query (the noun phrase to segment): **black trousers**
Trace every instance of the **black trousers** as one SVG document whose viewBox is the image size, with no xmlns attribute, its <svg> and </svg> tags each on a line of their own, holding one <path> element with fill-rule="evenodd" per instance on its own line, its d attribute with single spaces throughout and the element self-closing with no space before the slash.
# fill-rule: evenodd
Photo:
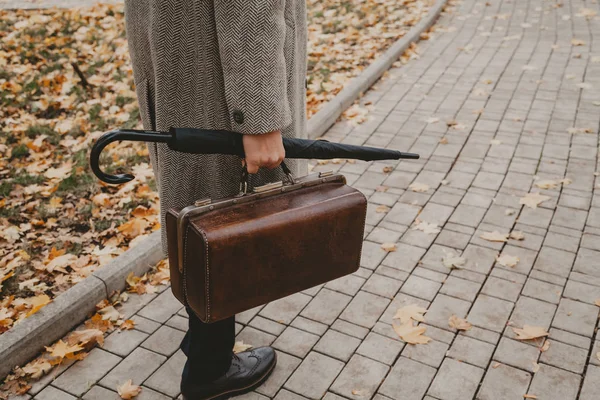
<svg viewBox="0 0 600 400">
<path fill-rule="evenodd" d="M 210 324 L 205 324 L 197 318 L 191 309 L 186 308 L 189 318 L 189 328 L 182 341 L 180 348 L 187 357 L 182 376 L 182 384 L 207 383 L 212 381 L 224 374 L 229 368 L 231 364 L 234 342 L 235 344 L 235 317 L 233 317 Z"/>
</svg>

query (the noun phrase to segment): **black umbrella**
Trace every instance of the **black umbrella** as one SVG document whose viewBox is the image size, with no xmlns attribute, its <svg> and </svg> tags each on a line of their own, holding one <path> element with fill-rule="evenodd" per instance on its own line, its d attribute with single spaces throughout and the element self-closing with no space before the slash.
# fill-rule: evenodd
<svg viewBox="0 0 600 400">
<path fill-rule="evenodd" d="M 95 175 L 101 180 L 107 183 L 116 184 L 124 183 L 133 180 L 134 176 L 130 174 L 109 175 L 101 171 L 99 165 L 100 154 L 105 147 L 112 142 L 126 140 L 165 143 L 173 150 L 181 152 L 199 154 L 222 154 L 237 155 L 243 158 L 245 157 L 242 139 L 243 135 L 235 132 L 210 130 L 190 128 L 171 128 L 169 132 L 162 132 L 139 130 L 114 130 L 106 133 L 99 138 L 92 148 L 90 156 L 90 166 Z M 394 159 L 418 159 L 420 155 L 412 153 L 405 153 L 393 150 L 362 146 L 334 143 L 324 140 L 297 139 L 283 138 L 283 143 L 286 158 L 313 159 L 331 159 L 335 158 L 358 159 L 366 161 Z"/>
</svg>

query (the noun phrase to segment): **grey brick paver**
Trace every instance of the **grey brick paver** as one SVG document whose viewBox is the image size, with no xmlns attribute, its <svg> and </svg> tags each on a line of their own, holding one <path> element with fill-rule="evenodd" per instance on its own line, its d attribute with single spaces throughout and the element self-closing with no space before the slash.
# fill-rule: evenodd
<svg viewBox="0 0 600 400">
<path fill-rule="evenodd" d="M 461 400 L 467 398 L 472 398 L 476 391 L 479 383 L 484 372 L 484 370 L 474 366 L 454 360 L 450 358 L 446 358 L 439 370 L 428 391 L 431 396 L 444 400 Z"/>
<path fill-rule="evenodd" d="M 73 365 L 66 371 L 59 376 L 52 384 L 57 387 L 75 396 L 80 396 L 87 391 L 110 370 L 121 361 L 121 358 L 105 351 L 99 348 L 94 348 L 83 360 Z"/>
<path fill-rule="evenodd" d="M 103 386 L 114 389 L 128 379 L 132 379 L 133 383 L 140 386 L 146 379 L 166 361 L 167 357 L 142 348 L 138 348 L 122 361 L 105 376 L 99 383 Z"/>
<path fill-rule="evenodd" d="M 502 364 L 495 364 L 488 369 L 485 376 L 480 390 L 477 395 L 477 400 L 492 400 L 521 399 L 526 394 L 531 378 L 531 374 L 527 372 Z"/>
<path fill-rule="evenodd" d="M 342 362 L 315 352 L 310 352 L 304 359 L 299 367 L 285 384 L 284 387 L 288 389 L 312 399 L 320 399 L 325 393 L 330 385 L 344 366 Z"/>
<path fill-rule="evenodd" d="M 394 400 L 421 400 L 426 392 L 433 378 L 436 373 L 436 369 L 406 358 L 400 357 L 384 381 L 379 390 L 380 393 Z"/>
<path fill-rule="evenodd" d="M 370 398 L 374 393 L 389 370 L 389 366 L 360 355 L 354 355 L 333 383 L 330 390 L 347 398 L 355 399 L 359 400 L 366 397 Z"/>
<path fill-rule="evenodd" d="M 540 364 L 540 368 L 533 378 L 528 393 L 535 395 L 540 399 L 557 400 L 575 400 L 578 392 L 581 379 L 579 375 L 544 364 Z"/>
</svg>

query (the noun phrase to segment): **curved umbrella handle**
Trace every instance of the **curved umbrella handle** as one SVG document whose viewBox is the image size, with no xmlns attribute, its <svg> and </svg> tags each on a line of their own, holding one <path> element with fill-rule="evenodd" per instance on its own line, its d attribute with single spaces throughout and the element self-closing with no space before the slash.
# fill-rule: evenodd
<svg viewBox="0 0 600 400">
<path fill-rule="evenodd" d="M 130 174 L 122 174 L 112 175 L 104 173 L 100 168 L 99 164 L 100 154 L 105 147 L 112 142 L 125 140 L 167 143 L 171 142 L 173 136 L 169 133 L 151 131 L 127 129 L 118 129 L 106 133 L 99 138 L 93 146 L 90 153 L 90 166 L 94 174 L 101 180 L 107 183 L 114 184 L 119 184 L 128 182 L 134 179 L 134 176 Z"/>
</svg>

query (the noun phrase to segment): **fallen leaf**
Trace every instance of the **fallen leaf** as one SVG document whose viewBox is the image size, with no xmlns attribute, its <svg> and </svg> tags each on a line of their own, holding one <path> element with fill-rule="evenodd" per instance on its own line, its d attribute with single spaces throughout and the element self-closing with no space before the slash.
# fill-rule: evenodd
<svg viewBox="0 0 600 400">
<path fill-rule="evenodd" d="M 442 137 L 439 141 L 440 144 L 448 144 L 448 139 L 446 137 Z"/>
<path fill-rule="evenodd" d="M 571 44 L 574 46 L 581 46 L 585 45 L 585 41 L 578 39 L 573 38 L 571 41 Z"/>
<path fill-rule="evenodd" d="M 239 341 L 235 342 L 233 350 L 234 353 L 239 353 L 247 350 L 253 347 L 252 345 L 246 344 L 242 341 Z"/>
<path fill-rule="evenodd" d="M 484 232 L 480 237 L 485 240 L 493 242 L 507 242 L 508 240 L 508 234 L 504 234 L 497 232 L 499 231 L 495 231 L 493 232 Z"/>
<path fill-rule="evenodd" d="M 595 305 L 599 306 L 600 308 L 600 299 L 596 299 L 595 301 Z"/>
<path fill-rule="evenodd" d="M 534 373 L 537 373 L 539 371 L 540 367 L 540 365 L 536 362 L 535 361 L 531 363 L 533 364 L 532 368 L 532 372 Z"/>
<path fill-rule="evenodd" d="M 508 216 L 514 215 L 515 214 L 515 210 L 510 209 L 506 209 L 505 211 L 505 215 Z"/>
<path fill-rule="evenodd" d="M 504 255 L 496 257 L 496 262 L 501 265 L 507 267 L 515 267 L 519 261 L 519 257 L 513 256 L 506 254 L 502 254 Z"/>
<path fill-rule="evenodd" d="M 551 341 L 547 339 L 547 341 L 546 339 L 543 345 L 540 349 L 541 352 L 544 352 L 548 350 L 550 346 Z"/>
<path fill-rule="evenodd" d="M 393 328 L 400 338 L 406 342 L 410 344 L 426 344 L 432 339 L 422 335 L 426 330 L 426 326 L 413 326 L 411 320 L 405 324 L 401 325 L 393 324 Z"/>
<path fill-rule="evenodd" d="M 512 231 L 509 235 L 510 238 L 516 240 L 524 240 L 525 237 L 522 231 Z"/>
<path fill-rule="evenodd" d="M 129 330 L 133 329 L 135 325 L 135 321 L 128 319 L 129 320 L 125 320 L 119 327 L 120 329 L 125 330 Z"/>
<path fill-rule="evenodd" d="M 522 329 L 513 327 L 512 328 L 516 335 L 517 335 L 516 340 L 525 340 L 536 339 L 542 337 L 548 336 L 550 334 L 542 327 L 524 325 Z"/>
<path fill-rule="evenodd" d="M 397 250 L 397 245 L 394 243 L 383 243 L 381 246 L 382 249 L 388 252 L 393 252 Z"/>
<path fill-rule="evenodd" d="M 439 122 L 440 119 L 436 117 L 429 117 L 431 118 L 427 118 L 425 121 L 429 124 L 435 123 Z"/>
<path fill-rule="evenodd" d="M 428 223 L 424 221 L 419 221 L 415 223 L 417 224 L 411 229 L 423 231 L 424 233 L 431 234 L 436 234 L 440 232 L 440 229 L 437 224 L 432 223 Z"/>
<path fill-rule="evenodd" d="M 450 255 L 442 258 L 443 265 L 451 269 L 459 269 L 466 263 L 466 259 L 462 257 L 458 256 L 454 256 Z"/>
<path fill-rule="evenodd" d="M 117 391 L 119 395 L 122 399 L 128 400 L 133 398 L 137 396 L 142 390 L 141 386 L 134 385 L 131 378 L 121 385 L 117 386 Z"/>
<path fill-rule="evenodd" d="M 42 294 L 42 295 L 37 296 L 26 299 L 26 303 L 32 307 L 28 312 L 25 317 L 29 317 L 37 312 L 46 305 L 51 302 L 51 299 L 46 294 Z"/>
<path fill-rule="evenodd" d="M 364 396 L 367 392 L 365 390 L 353 389 L 352 392 L 353 395 L 358 396 Z"/>
<path fill-rule="evenodd" d="M 415 304 L 412 304 L 398 309 L 394 315 L 393 319 L 399 319 L 401 324 L 404 324 L 412 320 L 419 322 L 423 322 L 424 318 L 423 314 L 427 312 L 427 309 L 419 306 Z"/>
<path fill-rule="evenodd" d="M 420 183 L 413 183 L 409 185 L 409 189 L 410 189 L 414 192 L 427 192 L 430 188 L 428 185 Z"/>
<path fill-rule="evenodd" d="M 47 360 L 39 358 L 27 364 L 27 365 L 22 368 L 23 372 L 29 375 L 34 379 L 38 379 L 49 371 L 53 368 L 52 364 Z"/>
<path fill-rule="evenodd" d="M 120 319 L 120 314 L 112 305 L 103 308 L 97 312 L 102 316 L 102 319 L 107 320 L 114 322 Z"/>
<path fill-rule="evenodd" d="M 534 209 L 536 209 L 538 205 L 545 201 L 549 200 L 550 198 L 549 196 L 541 195 L 540 193 L 536 192 L 534 193 L 529 193 L 523 197 L 519 199 L 519 204 L 522 204 Z"/>
<path fill-rule="evenodd" d="M 469 331 L 472 327 L 472 324 L 467 321 L 466 319 L 462 319 L 453 314 L 449 319 L 448 325 L 452 328 L 459 330 Z"/>
<path fill-rule="evenodd" d="M 387 166 L 383 167 L 383 172 L 386 173 L 392 172 L 394 169 L 394 167 L 390 166 Z"/>
<path fill-rule="evenodd" d="M 97 343 L 101 346 L 103 346 L 104 340 L 104 334 L 101 330 L 94 328 L 90 329 L 87 329 L 75 331 L 70 334 L 67 339 L 67 342 L 69 345 L 80 344 L 78 345 L 93 344 Z"/>
<path fill-rule="evenodd" d="M 380 205 L 376 208 L 376 212 L 379 213 L 385 213 L 389 211 L 390 209 L 391 208 L 385 205 Z"/>
<path fill-rule="evenodd" d="M 61 340 L 57 341 L 52 347 L 45 347 L 52 357 L 55 357 L 61 360 L 66 357 L 72 356 L 77 352 L 84 349 L 83 347 L 78 344 L 70 345 Z"/>
<path fill-rule="evenodd" d="M 537 396 L 529 394 L 526 394 L 522 396 L 525 398 L 528 399 L 537 399 Z"/>
<path fill-rule="evenodd" d="M 497 368 L 501 365 L 499 362 L 494 362 L 496 363 L 492 364 L 492 368 L 496 369 Z"/>
<path fill-rule="evenodd" d="M 499 145 L 503 143 L 499 140 L 497 139 L 493 139 L 490 141 L 491 145 Z"/>
</svg>

